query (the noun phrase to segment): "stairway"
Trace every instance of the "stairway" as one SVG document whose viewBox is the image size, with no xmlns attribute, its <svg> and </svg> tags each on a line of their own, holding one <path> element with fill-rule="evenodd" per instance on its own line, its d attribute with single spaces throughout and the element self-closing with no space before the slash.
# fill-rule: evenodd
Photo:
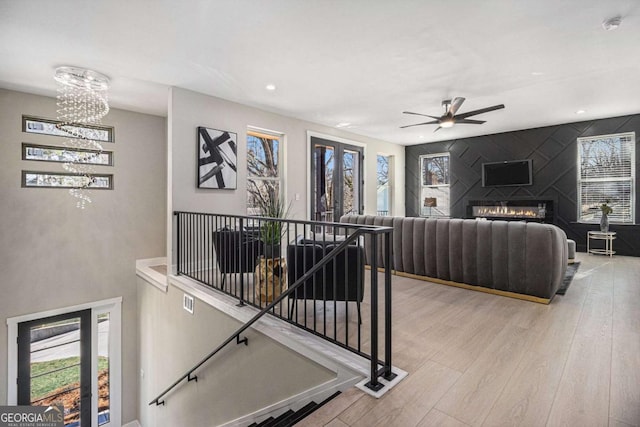
<svg viewBox="0 0 640 427">
<path fill-rule="evenodd" d="M 255 423 L 248 426 L 251 427 L 288 427 L 294 425 L 306 417 L 326 403 L 341 393 L 338 391 L 320 403 L 319 404 L 312 401 L 297 411 L 289 410 L 277 417 L 276 418 L 270 417 L 259 424 Z"/>
</svg>

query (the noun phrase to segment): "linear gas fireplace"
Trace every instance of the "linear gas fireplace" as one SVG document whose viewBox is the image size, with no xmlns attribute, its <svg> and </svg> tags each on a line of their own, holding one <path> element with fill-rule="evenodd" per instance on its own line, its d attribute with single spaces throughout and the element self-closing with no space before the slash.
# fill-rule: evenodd
<svg viewBox="0 0 640 427">
<path fill-rule="evenodd" d="M 472 218 L 479 218 L 509 220 L 530 221 L 548 223 L 554 223 L 554 217 L 553 208 L 554 204 L 552 200 L 528 199 L 515 199 L 511 200 L 472 200 L 467 203 L 467 217 Z"/>
</svg>

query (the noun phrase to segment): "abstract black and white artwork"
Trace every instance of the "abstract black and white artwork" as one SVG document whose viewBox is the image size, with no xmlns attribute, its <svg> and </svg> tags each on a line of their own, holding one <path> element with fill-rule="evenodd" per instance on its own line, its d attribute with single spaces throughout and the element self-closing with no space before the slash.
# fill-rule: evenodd
<svg viewBox="0 0 640 427">
<path fill-rule="evenodd" d="M 198 127 L 198 177 L 197 175 L 198 188 L 227 189 L 236 189 L 237 185 L 237 137 L 236 133 L 202 127 Z"/>
</svg>

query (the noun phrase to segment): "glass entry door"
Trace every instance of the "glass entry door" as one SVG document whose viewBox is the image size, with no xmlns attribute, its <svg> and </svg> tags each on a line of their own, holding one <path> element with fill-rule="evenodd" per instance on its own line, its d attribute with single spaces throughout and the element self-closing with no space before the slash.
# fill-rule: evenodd
<svg viewBox="0 0 640 427">
<path fill-rule="evenodd" d="M 63 405 L 65 426 L 76 427 L 91 427 L 91 309 L 52 317 L 25 322 L 18 324 L 18 404 L 38 406 Z"/>
<path fill-rule="evenodd" d="M 363 157 L 363 148 L 318 138 L 312 136 L 311 187 L 311 220 L 332 222 L 338 221 L 342 215 L 362 213 L 364 209 L 363 202 L 363 175 L 362 171 Z"/>
</svg>

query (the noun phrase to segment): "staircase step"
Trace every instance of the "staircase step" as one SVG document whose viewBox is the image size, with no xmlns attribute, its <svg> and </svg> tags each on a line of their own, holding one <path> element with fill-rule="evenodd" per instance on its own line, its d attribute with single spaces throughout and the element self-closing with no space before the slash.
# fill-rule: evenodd
<svg viewBox="0 0 640 427">
<path fill-rule="evenodd" d="M 323 401 L 319 404 L 312 402 L 296 412 L 295 417 L 291 420 L 291 424 L 287 425 L 292 426 L 308 416 L 322 406 L 337 396 L 342 392 L 338 391 Z"/>
<path fill-rule="evenodd" d="M 264 427 L 268 425 L 267 423 L 268 423 L 274 420 L 274 418 L 272 417 L 270 417 L 264 420 L 259 424 L 253 423 L 252 426 L 259 427 Z"/>
<path fill-rule="evenodd" d="M 312 413 L 320 407 L 335 397 L 340 394 L 340 392 L 336 392 L 319 404 L 312 401 L 297 411 L 289 410 L 275 418 L 274 417 L 270 417 L 258 424 L 256 422 L 248 426 L 250 427 L 289 427 L 294 425 Z"/>
<path fill-rule="evenodd" d="M 267 426 L 272 427 L 279 427 L 291 425 L 292 424 L 287 424 L 286 420 L 296 414 L 293 410 L 289 410 L 287 411 L 276 418 Z"/>
</svg>

